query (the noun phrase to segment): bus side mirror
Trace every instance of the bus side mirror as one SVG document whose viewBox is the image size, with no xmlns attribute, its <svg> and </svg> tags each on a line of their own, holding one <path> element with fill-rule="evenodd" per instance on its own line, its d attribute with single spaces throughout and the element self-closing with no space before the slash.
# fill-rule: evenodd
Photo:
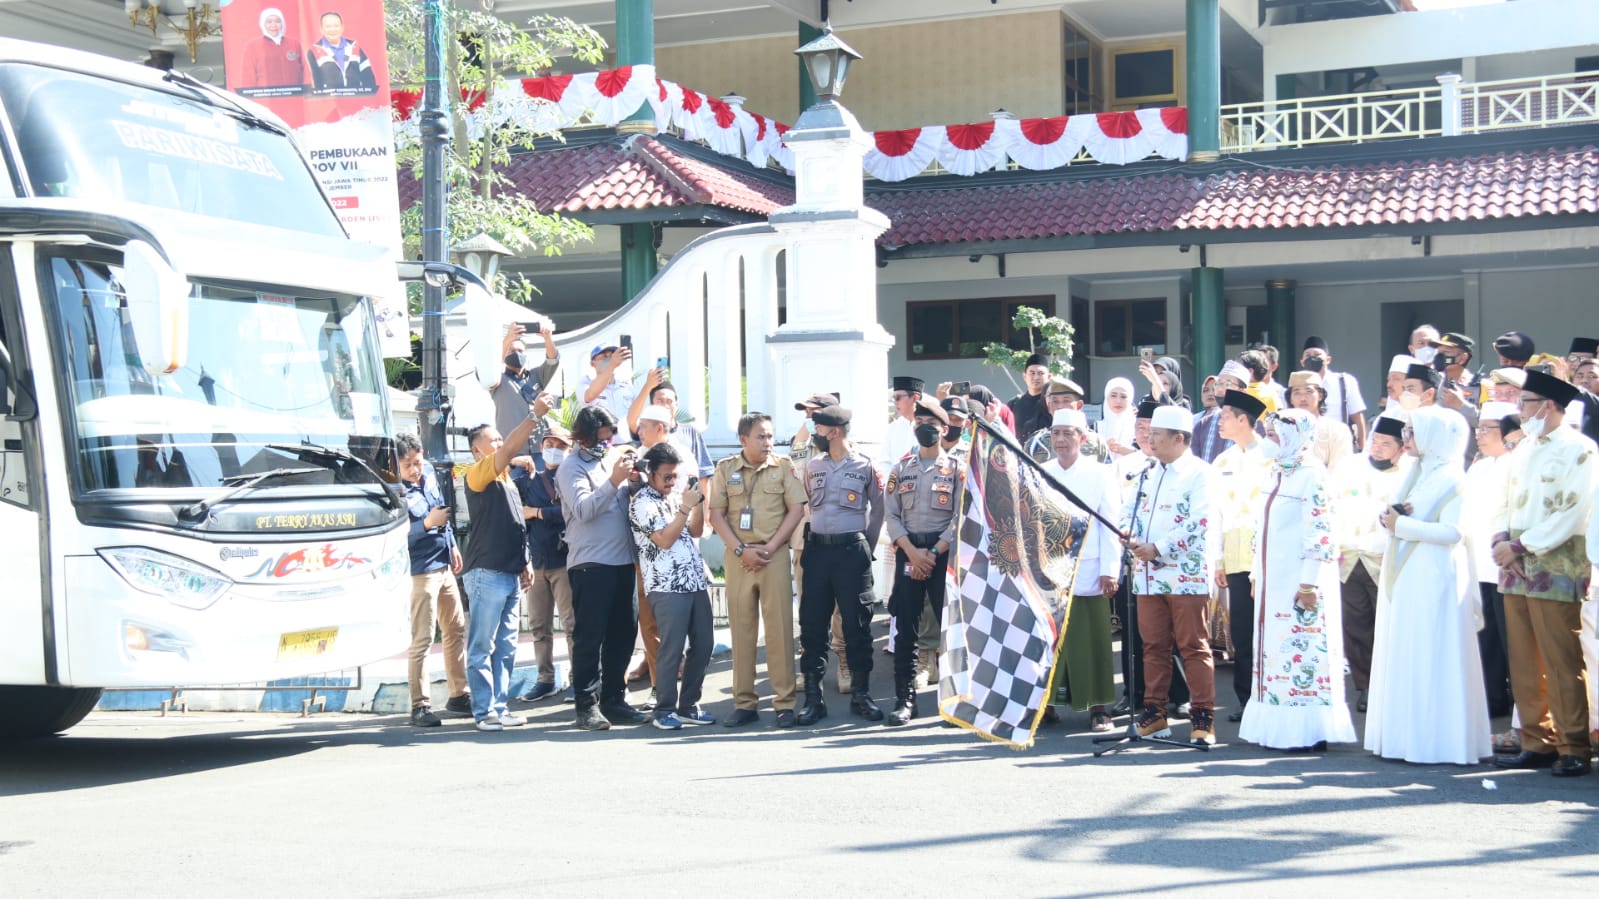
<svg viewBox="0 0 1599 899">
<path fill-rule="evenodd" d="M 172 267 L 153 246 L 141 240 L 130 240 L 124 248 L 122 281 L 134 341 L 144 368 L 153 375 L 172 373 L 185 364 L 188 346 L 190 286 L 186 278 Z"/>
</svg>

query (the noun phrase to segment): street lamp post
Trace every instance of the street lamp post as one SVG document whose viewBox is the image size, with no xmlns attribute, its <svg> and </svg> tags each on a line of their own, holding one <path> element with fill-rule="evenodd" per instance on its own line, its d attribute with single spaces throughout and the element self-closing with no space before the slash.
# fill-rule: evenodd
<svg viewBox="0 0 1599 899">
<path fill-rule="evenodd" d="M 445 172 L 447 147 L 451 134 L 443 72 L 445 16 L 438 0 L 424 0 L 425 58 L 423 107 L 419 124 L 423 161 L 423 208 L 422 253 L 424 262 L 446 262 L 447 237 Z M 435 468 L 447 504 L 453 509 L 453 460 L 448 450 L 444 314 L 445 282 L 440 279 L 426 279 L 423 285 L 423 335 L 422 346 L 423 380 L 417 403 L 417 418 L 425 456 Z"/>
</svg>

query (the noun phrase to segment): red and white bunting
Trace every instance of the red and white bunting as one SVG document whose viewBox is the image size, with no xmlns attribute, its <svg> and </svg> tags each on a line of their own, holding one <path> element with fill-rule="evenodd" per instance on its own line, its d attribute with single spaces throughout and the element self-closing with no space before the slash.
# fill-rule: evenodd
<svg viewBox="0 0 1599 899">
<path fill-rule="evenodd" d="M 741 158 L 760 168 L 774 161 L 792 173 L 794 158 L 782 138 L 788 126 L 743 109 L 741 100 L 724 101 L 657 77 L 654 66 L 640 65 L 598 72 L 521 79 L 497 84 L 493 108 L 485 108 L 480 95 L 464 97 L 467 135 L 477 139 L 488 128 L 510 124 L 549 132 L 587 122 L 613 126 L 648 106 L 659 130 L 677 129 L 686 139 L 703 142 L 721 154 Z M 1178 107 L 1122 112 L 933 126 L 877 132 L 863 163 L 866 173 L 882 181 L 901 181 L 926 171 L 935 161 L 948 173 L 970 175 L 1003 167 L 1009 161 L 1030 170 L 1060 169 L 1084 151 L 1101 163 L 1122 165 L 1154 156 L 1179 160 L 1187 157 L 1187 109 Z M 394 90 L 391 97 L 397 138 L 404 144 L 418 140 L 421 91 Z"/>
</svg>

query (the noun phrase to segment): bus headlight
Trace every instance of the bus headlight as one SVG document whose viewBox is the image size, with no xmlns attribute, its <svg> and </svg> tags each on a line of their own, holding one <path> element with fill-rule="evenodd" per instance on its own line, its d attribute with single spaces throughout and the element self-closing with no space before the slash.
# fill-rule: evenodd
<svg viewBox="0 0 1599 899">
<path fill-rule="evenodd" d="M 377 568 L 376 577 L 380 580 L 390 579 L 404 573 L 409 573 L 409 557 L 407 548 L 402 547 L 398 552 L 391 556 Z"/>
<path fill-rule="evenodd" d="M 98 550 L 98 554 L 134 589 L 164 598 L 185 608 L 202 610 L 210 606 L 231 584 L 230 580 L 218 572 L 178 556 L 143 547 L 117 547 Z"/>
</svg>

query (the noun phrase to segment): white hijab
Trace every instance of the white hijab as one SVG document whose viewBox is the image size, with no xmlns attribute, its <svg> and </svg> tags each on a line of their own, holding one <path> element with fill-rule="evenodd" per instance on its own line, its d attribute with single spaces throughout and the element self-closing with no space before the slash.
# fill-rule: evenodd
<svg viewBox="0 0 1599 899">
<path fill-rule="evenodd" d="M 1135 427 L 1137 411 L 1137 395 L 1130 380 L 1122 377 L 1116 377 L 1107 382 L 1104 393 L 1106 398 L 1101 419 L 1096 423 L 1095 431 L 1105 439 L 1114 439 L 1124 446 L 1131 446 L 1134 441 Z M 1126 411 L 1119 413 L 1110 411 L 1108 400 L 1109 394 L 1119 388 L 1129 397 Z"/>
<path fill-rule="evenodd" d="M 261 10 L 258 23 L 263 36 L 277 44 L 281 45 L 288 32 L 287 21 L 279 9 L 268 7 Z M 277 16 L 282 26 L 280 33 L 275 37 L 267 31 L 266 24 L 268 17 L 273 15 Z"/>
</svg>

